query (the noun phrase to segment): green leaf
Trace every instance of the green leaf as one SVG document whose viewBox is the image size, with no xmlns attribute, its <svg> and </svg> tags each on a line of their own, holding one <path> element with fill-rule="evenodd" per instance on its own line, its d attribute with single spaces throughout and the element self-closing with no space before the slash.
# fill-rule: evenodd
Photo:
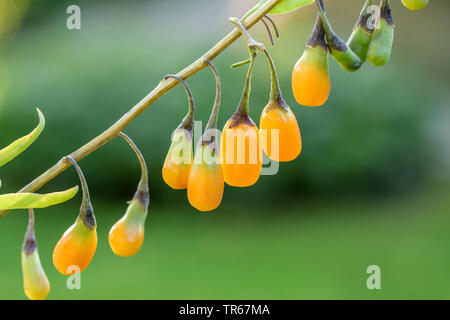
<svg viewBox="0 0 450 320">
<path fill-rule="evenodd" d="M 79 188 L 76 186 L 72 188 L 65 191 L 51 193 L 47 194 L 25 193 L 20 193 L 6 194 L 0 195 L 0 210 L 22 209 L 33 208 L 43 208 L 55 205 L 69 200 L 74 197 L 77 193 Z"/>
<path fill-rule="evenodd" d="M 294 10 L 311 4 L 315 2 L 315 0 L 283 0 L 268 13 L 270 14 L 281 14 L 290 12 Z"/>
<path fill-rule="evenodd" d="M 45 126 L 45 119 L 41 111 L 38 108 L 37 110 L 39 118 L 39 124 L 32 132 L 25 136 L 16 140 L 6 147 L 0 150 L 0 167 L 12 160 L 25 150 L 38 138 Z"/>
<path fill-rule="evenodd" d="M 281 14 L 290 12 L 294 10 L 305 6 L 311 4 L 315 2 L 315 0 L 281 0 L 274 8 L 269 11 L 269 14 Z M 268 1 L 269 0 L 261 0 L 258 4 L 254 6 L 251 10 L 246 13 L 242 19 L 242 20 L 246 18 L 252 14 L 259 9 L 262 5 Z"/>
</svg>

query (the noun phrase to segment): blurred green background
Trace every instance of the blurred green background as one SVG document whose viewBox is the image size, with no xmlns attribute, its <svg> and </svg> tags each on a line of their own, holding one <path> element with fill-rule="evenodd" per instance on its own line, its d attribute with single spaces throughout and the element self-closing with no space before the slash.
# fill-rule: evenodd
<svg viewBox="0 0 450 320">
<path fill-rule="evenodd" d="M 303 139 L 303 152 L 295 162 L 281 164 L 277 176 L 263 176 L 255 186 L 245 189 L 226 188 L 222 205 L 211 214 L 200 214 L 188 204 L 185 191 L 172 191 L 162 180 L 161 169 L 170 141 L 170 134 L 187 111 L 185 91 L 179 86 L 156 102 L 125 130 L 143 150 L 150 168 L 152 198 L 144 246 L 139 254 L 127 259 L 114 256 L 107 242 L 108 230 L 124 212 L 139 179 L 139 164 L 124 141 L 113 141 L 79 163 L 87 177 L 98 222 L 99 242 L 97 253 L 89 268 L 82 274 L 82 290 L 66 290 L 65 277 L 58 274 L 51 262 L 52 249 L 61 235 L 77 216 L 81 196 L 57 207 L 37 211 L 36 231 L 41 259 L 52 286 L 49 299 L 361 299 L 450 299 L 450 196 L 450 132 L 448 43 L 443 36 L 450 26 L 446 14 L 450 8 L 450 2 L 433 0 L 425 10 L 411 13 L 397 1 L 391 1 L 396 27 L 392 61 L 380 69 L 367 64 L 357 73 L 347 74 L 331 59 L 332 92 L 326 106 L 315 108 L 300 107 L 293 98 L 290 83 L 290 72 L 301 55 L 315 19 L 315 7 L 310 6 L 283 16 L 274 16 L 281 30 L 281 37 L 270 50 L 276 62 L 285 97 L 298 119 Z M 0 0 L 0 147 L 32 130 L 37 122 L 35 107 L 42 108 L 48 124 L 38 141 L 16 160 L 1 168 L 2 193 L 15 192 L 59 159 L 103 131 L 156 86 L 165 74 L 179 71 L 213 45 L 231 29 L 228 16 L 242 16 L 256 1 L 226 0 L 152 1 L 103 1 Z M 0 299 L 23 299 L 20 250 L 27 219 L 24 210 L 9 214 L 0 221 Z M 238 104 L 246 71 L 246 67 L 233 70 L 228 66 L 247 57 L 245 42 L 240 39 L 214 61 L 222 78 L 223 93 L 219 127 L 223 126 Z M 328 14 L 336 31 L 346 40 L 349 36 L 364 1 L 327 1 Z M 206 121 L 213 103 L 215 86 L 211 72 L 206 69 L 189 80 L 198 108 L 197 120 Z M 251 115 L 255 122 L 268 99 L 269 77 L 266 62 L 258 57 L 251 99 Z M 78 182 L 75 171 L 69 170 L 43 188 L 47 192 L 70 187 Z M 82 30 L 68 30 L 66 8 L 71 4 L 81 5 Z M 382 290 L 367 290 L 368 265 L 380 265 Z M 264 27 L 260 23 L 251 30 L 256 39 L 268 42 Z"/>
</svg>

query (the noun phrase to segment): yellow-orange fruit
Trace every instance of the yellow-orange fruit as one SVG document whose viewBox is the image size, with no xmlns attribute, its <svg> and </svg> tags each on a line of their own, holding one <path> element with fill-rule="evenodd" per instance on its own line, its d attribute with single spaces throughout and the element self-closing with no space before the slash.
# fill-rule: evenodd
<svg viewBox="0 0 450 320">
<path fill-rule="evenodd" d="M 37 249 L 34 249 L 33 253 L 27 254 L 22 250 L 22 265 L 23 275 L 24 289 L 25 293 L 29 299 L 34 300 L 44 300 L 48 295 L 50 291 L 50 284 L 41 264 Z"/>
<path fill-rule="evenodd" d="M 298 61 L 295 66 L 292 73 L 292 87 L 294 96 L 297 102 L 302 105 L 312 107 L 323 105 L 328 99 L 330 91 L 330 79 L 328 69 L 328 53 L 320 46 L 313 47 L 307 46 L 302 56 Z"/>
<path fill-rule="evenodd" d="M 108 238 L 111 249 L 117 256 L 127 257 L 135 255 L 140 249 L 144 240 L 145 226 L 145 222 L 147 214 L 147 210 L 144 210 L 141 206 L 138 199 L 133 199 L 130 204 L 124 216 L 116 222 L 110 231 Z"/>
<path fill-rule="evenodd" d="M 162 175 L 165 183 L 173 189 L 185 189 L 187 185 L 189 174 L 193 160 L 192 149 L 192 139 L 191 135 L 187 130 L 177 129 L 173 136 L 172 142 L 165 160 L 162 171 Z"/>
<path fill-rule="evenodd" d="M 220 204 L 222 200 L 224 188 L 224 180 L 222 168 L 219 157 L 214 152 L 209 145 L 199 145 L 196 151 L 195 159 L 190 171 L 188 182 L 187 193 L 188 199 L 191 205 L 200 211 L 211 211 L 217 208 Z"/>
<path fill-rule="evenodd" d="M 223 170 L 224 180 L 228 185 L 238 187 L 247 187 L 256 183 L 260 177 L 262 165 L 262 152 L 259 143 L 259 131 L 255 124 L 248 118 L 249 121 L 244 121 L 234 126 L 232 117 L 225 125 L 221 137 L 221 158 Z"/>
<path fill-rule="evenodd" d="M 297 121 L 295 116 L 288 106 L 282 106 L 272 102 L 265 107 L 261 115 L 260 124 L 261 140 L 260 142 L 264 151 L 271 160 L 285 162 L 293 160 L 300 154 L 302 147 L 301 135 Z M 266 140 L 263 141 L 263 136 Z"/>
<path fill-rule="evenodd" d="M 97 238 L 96 227 L 89 228 L 79 217 L 76 222 L 65 232 L 54 248 L 53 257 L 53 262 L 57 270 L 64 275 L 69 275 L 77 271 L 77 270 L 82 271 L 88 266 L 95 253 L 97 245 Z"/>
</svg>

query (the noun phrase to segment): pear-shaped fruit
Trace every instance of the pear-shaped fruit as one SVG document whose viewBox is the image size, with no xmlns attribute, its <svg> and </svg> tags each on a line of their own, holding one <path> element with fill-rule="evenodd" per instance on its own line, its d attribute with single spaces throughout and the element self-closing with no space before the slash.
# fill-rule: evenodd
<svg viewBox="0 0 450 320">
<path fill-rule="evenodd" d="M 327 101 L 330 91 L 330 80 L 328 68 L 328 52 L 326 43 L 324 38 L 325 34 L 320 16 L 318 16 L 316 22 L 313 32 L 306 46 L 303 54 L 294 67 L 292 74 L 292 87 L 294 96 L 297 102 L 302 105 L 312 107 L 323 105 Z"/>
<path fill-rule="evenodd" d="M 256 183 L 260 177 L 262 166 L 262 154 L 259 142 L 259 131 L 256 125 L 247 114 L 242 116 L 236 113 L 225 125 L 221 137 L 221 158 L 223 165 L 224 180 L 228 185 L 238 187 L 247 187 Z"/>
<path fill-rule="evenodd" d="M 165 160 L 162 171 L 163 178 L 167 185 L 174 189 L 185 189 L 187 186 L 187 181 L 192 161 L 192 149 L 193 145 L 192 140 L 192 130 L 194 121 L 195 105 L 192 93 L 187 83 L 178 76 L 169 74 L 165 76 L 166 80 L 170 78 L 174 79 L 181 83 L 184 87 L 188 96 L 189 106 L 188 113 L 174 132 L 172 138 L 172 142 Z"/>
<path fill-rule="evenodd" d="M 41 264 L 34 232 L 34 213 L 33 209 L 29 209 L 29 221 L 23 244 L 21 256 L 24 290 L 27 297 L 32 300 L 44 300 L 48 295 L 50 291 L 50 284 Z"/>
<path fill-rule="evenodd" d="M 75 168 L 79 177 L 82 186 L 83 196 L 79 214 L 75 222 L 63 235 L 57 243 L 53 252 L 53 261 L 54 265 L 59 272 L 65 275 L 83 271 L 88 266 L 94 255 L 97 247 L 97 242 L 96 221 L 93 208 L 90 199 L 89 191 L 87 183 L 83 173 L 77 162 L 71 156 L 67 156 L 64 160 L 70 161 Z"/>
<path fill-rule="evenodd" d="M 390 59 L 391 55 L 394 36 L 394 24 L 390 6 L 388 0 L 383 0 L 381 8 L 379 24 L 373 34 L 373 37 L 369 47 L 368 54 L 368 59 L 373 65 L 378 66 L 382 66 L 386 64 Z"/>
<path fill-rule="evenodd" d="M 273 160 L 283 162 L 291 161 L 298 157 L 301 152 L 302 144 L 300 130 L 295 116 L 289 107 L 284 103 L 278 103 L 272 100 L 264 109 L 261 115 L 260 124 L 260 131 L 264 133 L 261 136 L 261 144 L 268 157 Z M 262 141 L 263 137 L 265 137 L 265 141 Z"/>
<path fill-rule="evenodd" d="M 219 157 L 217 154 L 217 148 L 213 148 L 214 143 L 206 144 L 201 142 L 197 148 L 193 164 L 190 171 L 188 182 L 187 193 L 188 199 L 191 205 L 200 211 L 211 211 L 217 208 L 220 204 L 222 200 L 224 188 L 224 179 L 222 167 Z"/>
<path fill-rule="evenodd" d="M 312 107 L 323 105 L 327 100 L 329 96 L 331 86 L 328 68 L 328 52 L 319 46 L 313 47 L 307 46 L 302 56 L 298 61 L 295 66 L 292 73 L 292 87 L 295 99 L 301 105 Z"/>
<path fill-rule="evenodd" d="M 25 293 L 29 299 L 34 300 L 44 300 L 48 295 L 50 291 L 50 284 L 41 264 L 37 248 L 30 254 L 25 253 L 27 252 L 22 251 L 22 267 L 23 273 L 24 289 Z"/>
<path fill-rule="evenodd" d="M 162 175 L 165 183 L 173 189 L 185 189 L 187 186 L 189 174 L 193 160 L 193 156 L 192 147 L 193 149 L 192 135 L 190 131 L 183 129 L 176 129 L 173 135 L 172 142 L 167 155 L 163 166 Z"/>
<path fill-rule="evenodd" d="M 256 183 L 260 176 L 262 165 L 262 152 L 259 143 L 259 132 L 257 127 L 249 115 L 249 105 L 251 86 L 252 73 L 255 61 L 256 51 L 250 49 L 250 63 L 247 74 L 242 95 L 237 109 L 233 115 L 227 122 L 224 127 L 221 137 L 221 158 L 223 170 L 224 180 L 227 184 L 237 187 L 247 187 Z"/>
<path fill-rule="evenodd" d="M 135 255 L 139 251 L 143 244 L 145 228 L 145 223 L 150 199 L 148 181 L 148 168 L 144 156 L 137 146 L 129 136 L 121 132 L 120 135 L 128 143 L 135 153 L 139 161 L 141 168 L 141 177 L 137 187 L 137 189 L 131 201 L 128 202 L 129 205 L 126 212 L 123 217 L 116 222 L 111 229 L 108 236 L 109 243 L 112 250 L 117 256 L 127 257 Z"/>
<path fill-rule="evenodd" d="M 138 198 L 135 197 L 130 203 L 124 216 L 114 224 L 110 231 L 108 238 L 112 251 L 117 255 L 124 257 L 134 256 L 140 249 L 144 240 L 145 224 L 147 213 L 147 207 L 141 203 Z"/>
<path fill-rule="evenodd" d="M 95 253 L 97 245 L 97 234 L 95 225 L 88 225 L 79 217 L 76 221 L 63 235 L 54 248 L 53 257 L 53 262 L 57 270 L 64 275 L 71 275 L 75 270 L 83 271 L 89 264 Z"/>
</svg>

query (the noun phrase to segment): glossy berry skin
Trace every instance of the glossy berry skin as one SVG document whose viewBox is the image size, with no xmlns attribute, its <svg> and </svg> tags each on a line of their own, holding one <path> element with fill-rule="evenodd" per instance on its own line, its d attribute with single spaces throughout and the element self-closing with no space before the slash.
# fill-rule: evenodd
<svg viewBox="0 0 450 320">
<path fill-rule="evenodd" d="M 188 181 L 189 174 L 193 160 L 192 149 L 192 139 L 191 134 L 189 131 L 181 129 L 177 129 L 174 133 L 171 146 L 170 147 L 163 166 L 162 175 L 165 183 L 173 189 L 186 189 Z"/>
<path fill-rule="evenodd" d="M 394 32 L 394 26 L 388 24 L 385 20 L 381 19 L 380 23 L 381 27 L 375 30 L 369 49 L 368 54 L 368 60 L 375 66 L 382 66 L 388 63 L 390 59 L 391 55 L 393 42 Z"/>
<path fill-rule="evenodd" d="M 95 253 L 97 245 L 97 236 L 96 227 L 89 228 L 83 221 L 82 219 L 78 218 L 74 224 L 65 232 L 54 248 L 53 257 L 53 262 L 57 270 L 64 275 L 70 275 L 74 271 L 73 266 L 78 267 L 80 271 L 83 271 L 89 264 Z"/>
<path fill-rule="evenodd" d="M 357 26 L 353 31 L 347 43 L 347 45 L 360 59 L 363 64 L 367 59 L 368 50 L 372 39 L 372 33 L 366 30 L 362 26 Z"/>
<path fill-rule="evenodd" d="M 140 249 L 144 240 L 145 222 L 147 215 L 147 210 L 143 209 L 138 199 L 133 199 L 130 203 L 128 208 L 124 216 L 114 224 L 110 231 L 108 238 L 111 249 L 117 256 L 127 257 L 135 255 Z"/>
<path fill-rule="evenodd" d="M 412 11 L 424 9 L 428 4 L 429 2 L 429 0 L 402 0 L 402 4 L 407 8 Z"/>
<path fill-rule="evenodd" d="M 328 69 L 328 52 L 319 46 L 313 47 L 307 46 L 302 56 L 298 61 L 295 66 L 292 73 L 292 89 L 297 102 L 302 105 L 312 107 L 323 105 L 327 100 L 329 96 L 331 84 Z"/>
<path fill-rule="evenodd" d="M 269 158 L 275 161 L 285 162 L 295 160 L 301 152 L 302 144 L 300 130 L 295 116 L 289 107 L 283 103 L 283 104 L 272 102 L 265 107 L 261 115 L 260 124 L 260 131 L 266 130 L 265 131 L 267 142 L 261 141 L 263 149 Z M 276 141 L 272 142 L 272 135 L 277 133 L 272 130 L 278 130 L 278 135 L 279 139 L 278 146 L 278 150 L 271 145 L 274 143 L 276 147 Z M 261 139 L 265 135 L 261 134 Z"/>
<path fill-rule="evenodd" d="M 24 290 L 27 297 L 32 300 L 44 300 L 48 295 L 50 291 L 50 284 L 41 264 L 37 248 L 31 254 L 27 254 L 22 250 L 22 266 L 23 274 Z"/>
<path fill-rule="evenodd" d="M 247 115 L 244 121 L 236 121 L 238 116 L 233 116 L 225 125 L 221 137 L 221 157 L 224 179 L 228 185 L 236 187 L 247 187 L 256 183 L 260 177 L 262 165 L 262 154 L 259 142 L 259 131 L 257 127 Z"/>
<path fill-rule="evenodd" d="M 222 167 L 219 157 L 213 151 L 209 145 L 199 145 L 197 148 L 193 166 L 192 165 L 188 181 L 187 194 L 190 204 L 198 210 L 205 212 L 214 210 L 219 206 L 222 200 L 224 188 L 224 179 Z"/>
</svg>

